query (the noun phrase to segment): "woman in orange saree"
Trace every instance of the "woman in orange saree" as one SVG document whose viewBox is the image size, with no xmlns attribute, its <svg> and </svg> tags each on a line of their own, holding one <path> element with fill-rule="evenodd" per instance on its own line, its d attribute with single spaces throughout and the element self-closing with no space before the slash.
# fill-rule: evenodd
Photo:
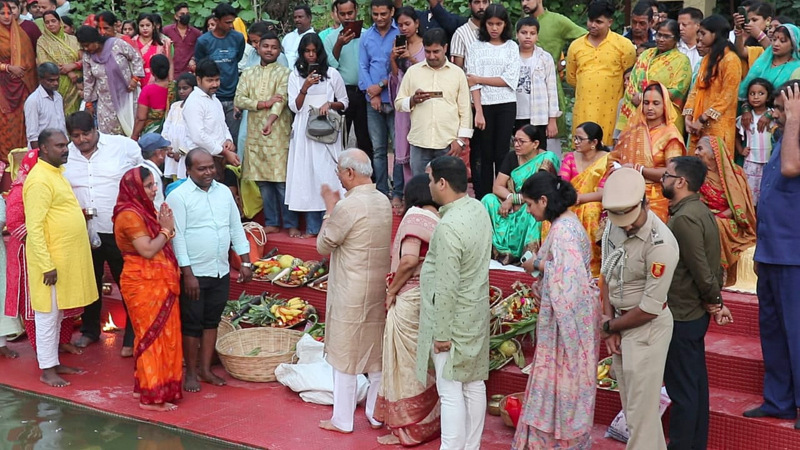
<svg viewBox="0 0 800 450">
<path fill-rule="evenodd" d="M 726 148 L 735 148 L 736 128 L 737 97 L 739 85 L 742 79 L 742 64 L 733 46 L 728 39 L 730 26 L 725 18 L 715 14 L 704 19 L 700 24 L 698 38 L 703 47 L 708 48 L 709 52 L 702 60 L 695 83 L 691 90 L 682 114 L 685 119 L 685 127 L 690 136 L 689 150 L 691 153 L 702 136 L 714 136 L 721 137 L 725 143 Z"/>
<path fill-rule="evenodd" d="M 182 344 L 178 301 L 180 277 L 177 261 L 169 242 L 174 233 L 174 221 L 171 211 L 166 203 L 162 204 L 161 210 L 157 213 L 153 204 L 157 186 L 151 173 L 146 167 L 137 167 L 126 172 L 121 181 L 117 203 L 114 209 L 114 228 L 115 238 L 123 256 L 124 266 L 120 281 L 120 290 L 126 301 L 129 316 L 134 328 L 136 340 L 134 345 L 135 371 L 134 397 L 139 398 L 139 405 L 143 410 L 170 411 L 178 407 L 171 403 L 182 398 Z"/>
<path fill-rule="evenodd" d="M 417 349 L 420 303 L 419 274 L 435 227 L 439 221 L 438 212 L 429 192 L 427 174 L 413 176 L 406 184 L 404 196 L 407 209 L 396 234 L 392 249 L 391 272 L 387 277 L 387 314 L 383 345 L 383 375 L 374 414 L 376 419 L 385 423 L 392 433 L 378 438 L 380 444 L 400 444 L 406 446 L 414 446 L 436 438 L 440 433 L 440 405 L 433 372 L 429 370 L 426 384 L 419 382 L 414 371 Z"/>
<path fill-rule="evenodd" d="M 706 136 L 699 140 L 695 153 L 706 165 L 708 169 L 706 179 L 700 190 L 701 199 L 715 215 L 719 231 L 722 252 L 721 263 L 726 273 L 724 286 L 731 286 L 737 282 L 737 264 L 743 252 L 756 244 L 756 217 L 750 190 L 742 168 L 735 164 L 721 138 Z"/>
<path fill-rule="evenodd" d="M 27 147 L 27 143 L 24 116 L 24 104 L 26 99 L 36 88 L 36 65 L 34 49 L 28 35 L 24 32 L 11 13 L 11 2 L 1 2 L 0 7 L 0 113 L 4 122 L 0 129 L 0 161 L 7 162 L 8 155 L 11 150 L 16 148 Z"/>
<path fill-rule="evenodd" d="M 665 224 L 668 219 L 668 201 L 663 195 L 661 187 L 661 177 L 666 170 L 666 166 L 671 158 L 685 155 L 686 151 L 682 135 L 674 124 L 675 119 L 673 107 L 665 107 L 665 100 L 670 98 L 666 86 L 656 82 L 643 90 L 643 99 L 636 112 L 629 120 L 628 126 L 620 136 L 617 145 L 608 157 L 609 168 L 613 168 L 613 163 L 616 162 L 625 167 L 630 167 L 640 171 L 646 182 L 646 193 L 649 203 L 649 207 Z"/>
<path fill-rule="evenodd" d="M 578 202 L 572 209 L 586 230 L 592 245 L 592 256 L 590 265 L 592 276 L 597 279 L 600 275 L 601 257 L 600 239 L 602 232 L 601 222 L 603 218 L 602 197 L 602 191 L 607 170 L 609 154 L 602 145 L 603 135 L 602 127 L 593 122 L 586 122 L 576 127 L 573 140 L 575 151 L 564 155 L 559 173 L 560 178 L 571 183 L 578 193 Z"/>
</svg>

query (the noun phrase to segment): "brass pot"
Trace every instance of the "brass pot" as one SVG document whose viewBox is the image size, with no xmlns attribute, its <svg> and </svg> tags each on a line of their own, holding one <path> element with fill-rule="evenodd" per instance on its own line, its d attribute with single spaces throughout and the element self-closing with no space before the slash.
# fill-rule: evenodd
<svg viewBox="0 0 800 450">
<path fill-rule="evenodd" d="M 492 395 L 488 403 L 488 414 L 496 416 L 500 416 L 500 403 L 504 397 L 502 394 Z"/>
</svg>

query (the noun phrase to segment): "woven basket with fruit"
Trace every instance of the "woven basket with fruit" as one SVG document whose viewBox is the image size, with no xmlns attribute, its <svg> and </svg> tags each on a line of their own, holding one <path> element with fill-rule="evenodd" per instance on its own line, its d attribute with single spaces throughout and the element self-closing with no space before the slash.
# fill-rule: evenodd
<svg viewBox="0 0 800 450">
<path fill-rule="evenodd" d="M 253 263 L 255 267 L 254 279 L 262 281 L 270 281 L 280 286 L 294 288 L 303 286 L 327 273 L 327 259 L 320 261 L 305 261 L 288 254 L 284 254 L 265 259 L 259 260 Z"/>
<path fill-rule="evenodd" d="M 490 341 L 490 370 L 497 370 L 503 367 L 513 359 L 520 369 L 525 366 L 525 359 L 523 355 L 521 343 L 529 335 L 531 341 L 535 340 L 535 332 L 539 309 L 539 299 L 531 289 L 520 281 L 516 281 L 512 285 L 513 293 L 504 299 L 495 301 L 490 308 L 491 313 L 490 330 L 491 334 Z"/>
<path fill-rule="evenodd" d="M 259 296 L 255 296 L 244 293 L 236 300 L 232 300 L 227 303 L 223 316 L 229 319 L 234 326 L 244 324 L 255 326 L 265 326 L 287 328 L 296 327 L 310 320 L 314 323 L 319 319 L 315 308 L 299 297 L 295 297 L 288 300 L 265 292 Z"/>
</svg>

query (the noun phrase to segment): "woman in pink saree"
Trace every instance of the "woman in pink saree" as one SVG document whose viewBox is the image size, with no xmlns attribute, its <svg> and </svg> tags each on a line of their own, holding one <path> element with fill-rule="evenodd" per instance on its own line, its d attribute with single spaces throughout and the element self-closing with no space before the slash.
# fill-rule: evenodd
<svg viewBox="0 0 800 450">
<path fill-rule="evenodd" d="M 599 291 L 593 281 L 590 264 L 592 254 L 591 243 L 580 220 L 569 208 L 576 203 L 577 193 L 571 184 L 547 172 L 539 172 L 527 179 L 522 188 L 522 194 L 528 210 L 538 221 L 547 220 L 552 223 L 550 230 L 538 253 L 523 264 L 523 268 L 536 278 L 534 288 L 539 291 L 541 300 L 537 329 L 537 346 L 512 449 L 587 449 L 591 447 L 591 432 L 593 424 L 596 386 L 596 363 L 598 359 L 598 321 L 600 317 Z"/>
<path fill-rule="evenodd" d="M 7 258 L 6 275 L 7 281 L 5 309 L 4 314 L 11 317 L 21 317 L 29 340 L 35 352 L 36 349 L 34 314 L 31 306 L 27 275 L 25 249 L 25 239 L 27 235 L 22 193 L 23 184 L 28 174 L 38 160 L 38 149 L 33 149 L 26 153 L 21 163 L 6 200 L 6 223 L 10 236 L 7 242 Z M 83 353 L 71 343 L 71 337 L 74 330 L 74 319 L 82 313 L 82 307 L 64 311 L 64 318 L 62 322 L 59 340 L 59 350 L 75 354 Z"/>
<path fill-rule="evenodd" d="M 401 444 L 405 446 L 414 446 L 436 438 L 440 433 L 440 405 L 433 372 L 429 371 L 426 383 L 420 383 L 415 374 L 420 302 L 419 275 L 433 231 L 439 220 L 438 212 L 430 194 L 428 175 L 422 174 L 414 177 L 406 184 L 405 195 L 407 209 L 397 232 L 392 249 L 391 273 L 387 277 L 387 315 L 383 347 L 383 376 L 374 415 L 391 429 L 391 433 L 378 438 L 380 444 Z"/>
</svg>

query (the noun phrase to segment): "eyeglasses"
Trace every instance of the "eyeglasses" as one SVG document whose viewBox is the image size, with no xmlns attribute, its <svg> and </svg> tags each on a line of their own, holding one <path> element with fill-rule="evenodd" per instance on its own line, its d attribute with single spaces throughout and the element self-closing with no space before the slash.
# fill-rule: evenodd
<svg viewBox="0 0 800 450">
<path fill-rule="evenodd" d="M 585 138 L 577 136 L 574 136 L 573 138 L 573 142 L 575 142 L 579 143 L 583 141 L 586 141 L 591 140 L 587 137 Z"/>
<path fill-rule="evenodd" d="M 514 138 L 513 140 L 512 138 L 512 143 L 515 145 L 521 145 L 532 142 L 533 141 L 527 140 Z"/>
<path fill-rule="evenodd" d="M 667 180 L 665 179 L 672 178 L 683 178 L 682 176 L 674 175 L 664 172 L 661 177 L 661 181 L 662 183 Z"/>
<path fill-rule="evenodd" d="M 660 39 L 667 40 L 674 39 L 675 37 L 674 35 L 668 34 L 656 33 L 655 37 L 656 39 Z"/>
</svg>

